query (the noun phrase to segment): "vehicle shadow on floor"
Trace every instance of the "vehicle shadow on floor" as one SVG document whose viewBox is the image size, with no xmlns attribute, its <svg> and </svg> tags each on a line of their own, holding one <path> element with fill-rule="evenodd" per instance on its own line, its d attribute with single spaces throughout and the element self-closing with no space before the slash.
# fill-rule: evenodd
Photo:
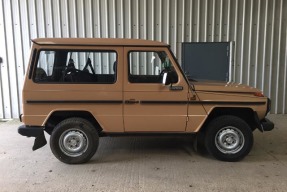
<svg viewBox="0 0 287 192">
<path fill-rule="evenodd" d="M 148 158 L 150 159 L 159 157 L 157 156 L 162 156 L 170 158 L 176 158 L 180 157 L 184 158 L 193 157 L 201 157 L 210 159 L 211 158 L 204 149 L 201 148 L 195 149 L 193 136 L 180 136 L 170 137 L 172 136 L 164 137 L 147 136 L 141 137 L 128 136 L 124 137 L 120 137 L 112 138 L 108 137 L 100 138 L 100 144 L 98 150 L 96 154 L 89 163 L 106 163 L 110 162 L 131 161 L 141 158 Z"/>
</svg>

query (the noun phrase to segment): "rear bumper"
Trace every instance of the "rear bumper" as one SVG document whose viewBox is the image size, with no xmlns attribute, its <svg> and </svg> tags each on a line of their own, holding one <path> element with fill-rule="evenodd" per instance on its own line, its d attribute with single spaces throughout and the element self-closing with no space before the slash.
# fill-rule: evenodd
<svg viewBox="0 0 287 192">
<path fill-rule="evenodd" d="M 43 133 L 44 131 L 44 127 L 38 126 L 29 126 L 21 125 L 18 129 L 18 133 L 23 136 L 32 137 L 36 137 Z"/>
<path fill-rule="evenodd" d="M 33 151 L 38 149 L 46 145 L 47 143 L 46 139 L 45 138 L 44 131 L 44 127 L 40 126 L 29 126 L 21 125 L 18 129 L 18 133 L 23 136 L 31 137 L 35 137 L 34 145 L 33 145 L 32 149 Z"/>
</svg>

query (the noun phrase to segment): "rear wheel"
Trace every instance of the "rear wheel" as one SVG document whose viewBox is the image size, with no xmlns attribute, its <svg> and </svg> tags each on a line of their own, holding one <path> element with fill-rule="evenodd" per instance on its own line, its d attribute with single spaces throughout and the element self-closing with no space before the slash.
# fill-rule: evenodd
<svg viewBox="0 0 287 192">
<path fill-rule="evenodd" d="M 207 128 L 205 139 L 205 145 L 208 152 L 216 158 L 220 160 L 227 161 L 236 161 L 240 160 L 246 156 L 250 151 L 253 145 L 253 136 L 252 131 L 249 125 L 242 119 L 238 117 L 229 115 L 224 115 L 226 116 L 221 116 L 216 118 L 210 122 Z"/>
<path fill-rule="evenodd" d="M 89 161 L 95 153 L 98 147 L 99 141 L 99 137 L 97 132 L 94 126 L 88 121 L 82 118 L 70 118 L 64 120 L 57 125 L 53 131 L 50 138 L 50 146 L 53 153 L 59 160 L 65 163 L 71 164 L 75 164 L 82 163 Z"/>
</svg>

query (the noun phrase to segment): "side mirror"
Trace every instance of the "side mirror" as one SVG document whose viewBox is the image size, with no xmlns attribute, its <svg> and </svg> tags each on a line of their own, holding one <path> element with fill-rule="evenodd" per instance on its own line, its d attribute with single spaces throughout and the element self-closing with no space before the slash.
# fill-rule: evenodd
<svg viewBox="0 0 287 192">
<path fill-rule="evenodd" d="M 2 57 L 1 56 L 0 59 L 0 65 L 3 61 Z"/>
<path fill-rule="evenodd" d="M 169 72 L 164 72 L 162 82 L 163 85 L 167 85 L 177 83 L 178 81 L 178 77 L 176 72 L 174 71 L 167 71 Z"/>
<path fill-rule="evenodd" d="M 169 79 L 171 78 L 168 78 L 168 72 L 165 72 L 163 75 L 162 84 L 165 85 L 169 85 L 170 84 L 170 80 Z"/>
</svg>

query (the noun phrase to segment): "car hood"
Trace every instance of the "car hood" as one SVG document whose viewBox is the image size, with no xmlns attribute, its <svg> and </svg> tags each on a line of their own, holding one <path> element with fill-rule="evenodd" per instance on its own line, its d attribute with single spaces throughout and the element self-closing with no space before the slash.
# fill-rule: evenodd
<svg viewBox="0 0 287 192">
<path fill-rule="evenodd" d="M 193 81 L 189 83 L 193 84 L 196 91 L 213 92 L 223 92 L 230 93 L 232 92 L 237 93 L 249 93 L 262 92 L 258 89 L 242 84 L 231 82 L 213 81 L 202 80 L 200 81 L 195 82 Z"/>
</svg>

